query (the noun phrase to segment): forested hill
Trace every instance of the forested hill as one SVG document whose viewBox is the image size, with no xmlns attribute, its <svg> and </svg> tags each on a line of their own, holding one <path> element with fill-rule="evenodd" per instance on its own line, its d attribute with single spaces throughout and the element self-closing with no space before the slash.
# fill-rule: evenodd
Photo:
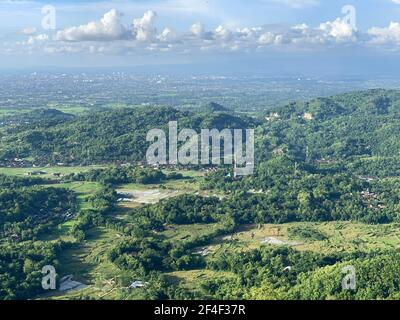
<svg viewBox="0 0 400 320">
<path fill-rule="evenodd" d="M 343 116 L 363 116 L 372 115 L 376 116 L 391 115 L 400 116 L 400 90 L 394 90 L 372 89 L 374 90 L 361 91 L 353 92 L 339 95 L 328 98 L 318 98 L 308 102 L 293 103 L 278 109 L 283 118 L 287 119 L 299 116 L 304 116 L 304 113 L 312 113 L 313 119 L 322 121 Z"/>
<path fill-rule="evenodd" d="M 284 153 L 298 162 L 338 161 L 347 159 L 380 157 L 377 166 L 384 166 L 387 162 L 400 155 L 400 91 L 388 90 L 371 90 L 359 92 L 349 93 L 328 98 L 321 98 L 306 102 L 292 103 L 286 106 L 273 110 L 263 117 L 256 118 L 227 112 L 183 111 L 167 107 L 149 107 L 114 109 L 96 112 L 81 116 L 73 116 L 52 110 L 42 111 L 43 121 L 29 115 L 21 115 L 14 122 L 29 119 L 24 125 L 4 127 L 0 144 L 0 161 L 4 164 L 15 158 L 31 158 L 36 164 L 72 163 L 85 164 L 116 161 L 139 161 L 143 160 L 148 144 L 145 139 L 147 132 L 155 128 L 167 129 L 167 122 L 177 120 L 180 128 L 192 128 L 198 131 L 202 128 L 264 128 L 257 131 L 256 157 L 259 162 L 270 159 L 274 154 Z"/>
<path fill-rule="evenodd" d="M 320 98 L 309 102 L 293 103 L 284 107 L 275 109 L 266 117 L 267 123 L 264 130 L 264 145 L 268 149 L 281 148 L 299 161 L 307 162 L 348 159 L 353 157 L 396 157 L 400 155 L 400 91 L 372 90 L 345 94 L 328 98 Z"/>
<path fill-rule="evenodd" d="M 29 112 L 23 113 L 17 116 L 0 116 L 0 120 L 1 124 L 7 126 L 8 132 L 13 133 L 35 128 L 45 128 L 60 124 L 75 118 L 74 115 L 69 114 L 63 112 L 56 109 L 47 109 L 41 108 Z"/>
<path fill-rule="evenodd" d="M 181 111 L 166 107 L 144 107 L 142 108 L 127 108 L 102 111 L 79 117 L 66 119 L 60 123 L 50 126 L 38 127 L 37 122 L 31 124 L 17 130 L 13 127 L 5 130 L 0 145 L 0 161 L 5 162 L 10 159 L 27 157 L 34 158 L 36 163 L 42 164 L 63 162 L 85 164 L 119 160 L 124 161 L 130 160 L 137 161 L 143 160 L 148 144 L 146 140 L 146 134 L 151 129 L 159 128 L 167 131 L 169 121 L 178 121 L 179 128 L 192 128 L 198 132 L 202 128 L 252 128 L 256 126 L 256 120 L 249 117 L 237 116 L 226 113 L 212 113 Z"/>
</svg>

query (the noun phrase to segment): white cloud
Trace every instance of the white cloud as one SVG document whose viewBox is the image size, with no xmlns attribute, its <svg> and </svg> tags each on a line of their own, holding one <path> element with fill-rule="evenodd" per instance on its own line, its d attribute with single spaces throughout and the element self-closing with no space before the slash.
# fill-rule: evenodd
<svg viewBox="0 0 400 320">
<path fill-rule="evenodd" d="M 69 28 L 57 32 L 56 39 L 64 41 L 107 41 L 114 40 L 123 39 L 127 37 L 127 29 L 122 25 L 120 21 L 121 13 L 114 9 L 106 13 L 101 20 L 91 22 L 87 24 Z"/>
<path fill-rule="evenodd" d="M 133 22 L 133 31 L 135 38 L 139 41 L 147 41 L 152 40 L 156 33 L 156 30 L 153 25 L 157 15 L 154 11 L 150 11 L 145 12 L 142 18 L 134 19 Z"/>
<path fill-rule="evenodd" d="M 400 23 L 396 22 L 390 22 L 389 26 L 381 28 L 377 27 L 374 27 L 368 30 L 368 34 L 373 38 L 370 41 L 371 44 L 379 44 L 377 45 L 391 44 L 400 45 Z"/>
<path fill-rule="evenodd" d="M 29 27 L 25 28 L 19 32 L 19 34 L 26 35 L 32 35 L 36 33 L 37 32 L 37 28 L 35 27 Z"/>
<path fill-rule="evenodd" d="M 350 39 L 354 37 L 354 30 L 351 25 L 346 22 L 342 19 L 338 17 L 335 21 L 330 21 L 320 24 L 319 29 L 320 30 L 331 37 L 332 37 L 338 40 L 346 40 Z"/>
<path fill-rule="evenodd" d="M 232 39 L 233 35 L 232 31 L 226 28 L 221 25 L 215 29 L 215 36 L 216 38 L 224 41 L 228 41 Z"/>
<path fill-rule="evenodd" d="M 158 35 L 157 39 L 158 39 L 162 42 L 173 42 L 177 40 L 178 35 L 169 28 L 167 27 Z"/>
<path fill-rule="evenodd" d="M 351 26 L 340 18 L 320 24 L 318 28 L 313 29 L 304 24 L 292 26 L 270 27 L 248 27 L 240 29 L 232 30 L 223 25 L 219 25 L 214 31 L 207 31 L 202 23 L 198 22 L 191 26 L 188 33 L 176 33 L 166 26 L 159 35 L 154 25 L 157 14 L 153 11 L 146 11 L 142 17 L 134 19 L 131 27 L 125 27 L 120 20 L 121 14 L 114 9 L 104 15 L 102 19 L 81 26 L 68 28 L 57 33 L 56 39 L 64 41 L 114 41 L 127 40 L 154 44 L 161 42 L 165 44 L 169 42 L 173 43 L 178 42 L 183 46 L 203 48 L 234 48 L 238 50 L 243 47 L 253 47 L 269 45 L 290 45 L 302 43 L 313 43 L 342 42 L 354 40 L 355 33 Z M 153 45 L 151 50 L 158 47 Z"/>
<path fill-rule="evenodd" d="M 276 3 L 291 7 L 292 8 L 296 9 L 300 9 L 305 7 L 317 5 L 320 2 L 317 0 L 264 0 L 264 2 Z"/>
<path fill-rule="evenodd" d="M 366 34 L 355 30 L 343 17 L 324 22 L 314 27 L 308 25 L 304 23 L 295 25 L 275 25 L 253 26 L 238 28 L 230 28 L 225 25 L 221 25 L 211 30 L 207 30 L 201 22 L 194 23 L 187 31 L 176 31 L 168 26 L 164 26 L 159 33 L 154 24 L 158 14 L 153 11 L 145 11 L 142 17 L 133 19 L 131 25 L 127 26 L 122 23 L 121 18 L 122 14 L 113 8 L 99 20 L 78 26 L 73 26 L 57 32 L 55 39 L 50 39 L 48 35 L 38 35 L 32 34 L 23 45 L 29 44 L 31 51 L 36 44 L 38 51 L 46 47 L 46 52 L 64 52 L 68 53 L 81 52 L 86 52 L 94 54 L 134 54 L 150 52 L 172 52 L 180 54 L 191 54 L 195 52 L 266 52 L 270 50 L 299 51 L 322 50 L 351 45 L 357 46 L 369 44 L 394 43 L 396 46 L 400 45 L 400 23 L 393 22 L 386 28 L 371 28 Z"/>
<path fill-rule="evenodd" d="M 198 22 L 194 24 L 190 27 L 190 32 L 196 36 L 198 37 L 202 37 L 205 32 L 204 25 L 199 22 Z"/>
<path fill-rule="evenodd" d="M 153 40 L 157 33 L 156 29 L 153 25 L 157 15 L 154 11 L 146 11 L 143 16 L 144 17 L 134 19 L 131 27 L 127 27 L 120 22 L 123 14 L 114 9 L 113 9 L 108 12 L 98 21 L 93 21 L 87 24 L 71 27 L 57 32 L 56 39 L 62 41 L 68 42 L 91 41 L 111 41 L 131 39 L 144 42 Z"/>
<path fill-rule="evenodd" d="M 274 43 L 275 39 L 275 35 L 270 32 L 264 32 L 258 39 L 258 43 L 262 45 L 268 45 Z"/>
<path fill-rule="evenodd" d="M 28 39 L 27 43 L 28 45 L 32 45 L 36 43 L 37 42 L 42 42 L 47 41 L 49 40 L 49 36 L 46 34 L 41 34 L 34 36 L 30 36 Z"/>
</svg>

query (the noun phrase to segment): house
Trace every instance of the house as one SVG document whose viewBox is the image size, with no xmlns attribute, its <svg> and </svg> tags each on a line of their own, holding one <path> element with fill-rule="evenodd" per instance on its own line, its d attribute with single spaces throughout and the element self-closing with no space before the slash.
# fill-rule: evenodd
<svg viewBox="0 0 400 320">
<path fill-rule="evenodd" d="M 209 248 L 205 247 L 206 248 L 201 248 L 200 250 L 195 253 L 202 256 L 207 256 L 209 253 Z"/>
<path fill-rule="evenodd" d="M 361 196 L 365 199 L 375 199 L 377 198 L 377 194 L 373 192 L 370 192 L 369 188 L 367 191 L 363 191 L 361 192 Z"/>
<path fill-rule="evenodd" d="M 128 192 L 117 191 L 117 195 L 120 196 L 125 197 L 130 196 L 130 193 Z"/>
<path fill-rule="evenodd" d="M 11 241 L 14 242 L 19 242 L 21 240 L 20 236 L 16 234 L 12 234 L 10 237 Z"/>
<path fill-rule="evenodd" d="M 336 163 L 337 161 L 333 159 L 327 158 L 320 158 L 322 159 L 317 159 L 315 162 L 319 164 L 329 164 Z"/>
<path fill-rule="evenodd" d="M 268 121 L 273 121 L 280 118 L 280 115 L 279 114 L 275 112 L 276 113 L 270 113 L 270 115 L 265 118 Z"/>
<path fill-rule="evenodd" d="M 127 198 L 120 198 L 116 201 L 119 202 L 133 202 L 133 199 Z"/>
<path fill-rule="evenodd" d="M 130 288 L 136 289 L 139 288 L 144 288 L 147 284 L 148 286 L 148 282 L 138 281 L 134 281 L 134 283 L 133 281 L 129 287 Z"/>
<path fill-rule="evenodd" d="M 359 179 L 364 180 L 369 182 L 373 182 L 371 181 L 377 180 L 373 177 L 367 176 L 358 176 Z"/>
<path fill-rule="evenodd" d="M 46 171 L 38 170 L 37 170 L 35 171 L 28 172 L 28 175 L 32 176 L 39 175 L 44 175 L 48 173 Z"/>
</svg>

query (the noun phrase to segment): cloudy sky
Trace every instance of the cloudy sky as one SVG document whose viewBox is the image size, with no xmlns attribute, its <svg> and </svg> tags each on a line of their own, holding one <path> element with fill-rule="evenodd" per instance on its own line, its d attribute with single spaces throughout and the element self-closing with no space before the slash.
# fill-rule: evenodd
<svg viewBox="0 0 400 320">
<path fill-rule="evenodd" d="M 16 68 L 46 66 L 132 66 L 190 64 L 227 65 L 244 69 L 248 66 L 276 71 L 293 69 L 317 71 L 321 68 L 357 74 L 367 69 L 375 73 L 380 70 L 397 71 L 393 64 L 399 65 L 400 51 L 400 0 L 245 0 L 172 0 L 56 1 L 0 0 L 0 68 Z"/>
</svg>

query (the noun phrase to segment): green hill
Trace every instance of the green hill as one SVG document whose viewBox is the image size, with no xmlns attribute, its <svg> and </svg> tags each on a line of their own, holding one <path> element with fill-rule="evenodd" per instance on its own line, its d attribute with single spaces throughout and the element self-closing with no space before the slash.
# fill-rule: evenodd
<svg viewBox="0 0 400 320">
<path fill-rule="evenodd" d="M 279 147 L 286 149 L 290 155 L 300 161 L 308 161 L 325 159 L 347 159 L 355 156 L 368 157 L 372 156 L 387 157 L 399 156 L 400 152 L 400 91 L 390 90 L 370 90 L 366 91 L 345 94 L 328 98 L 321 98 L 308 102 L 292 103 L 284 107 L 273 110 L 276 116 L 274 120 L 267 121 L 264 132 L 265 142 L 272 150 Z"/>
<path fill-rule="evenodd" d="M 231 110 L 227 108 L 220 104 L 214 102 L 210 102 L 201 107 L 200 106 L 200 111 L 203 112 L 207 113 L 224 112 L 230 112 Z"/>
<path fill-rule="evenodd" d="M 179 128 L 192 128 L 198 132 L 202 128 L 249 128 L 255 126 L 256 121 L 247 117 L 239 117 L 227 114 L 197 114 L 193 112 L 183 111 L 165 107 L 145 107 L 136 109 L 128 108 L 98 112 L 79 117 L 50 126 L 45 125 L 41 127 L 37 125 L 24 127 L 26 128 L 15 131 L 10 130 L 3 138 L 0 143 L 0 159 L 4 162 L 14 158 L 20 158 L 33 157 L 37 163 L 43 164 L 60 162 L 85 164 L 119 160 L 124 161 L 130 160 L 137 161 L 143 160 L 148 146 L 146 135 L 149 130 L 157 128 L 164 129 L 167 133 L 168 121 L 178 121 Z"/>
</svg>

